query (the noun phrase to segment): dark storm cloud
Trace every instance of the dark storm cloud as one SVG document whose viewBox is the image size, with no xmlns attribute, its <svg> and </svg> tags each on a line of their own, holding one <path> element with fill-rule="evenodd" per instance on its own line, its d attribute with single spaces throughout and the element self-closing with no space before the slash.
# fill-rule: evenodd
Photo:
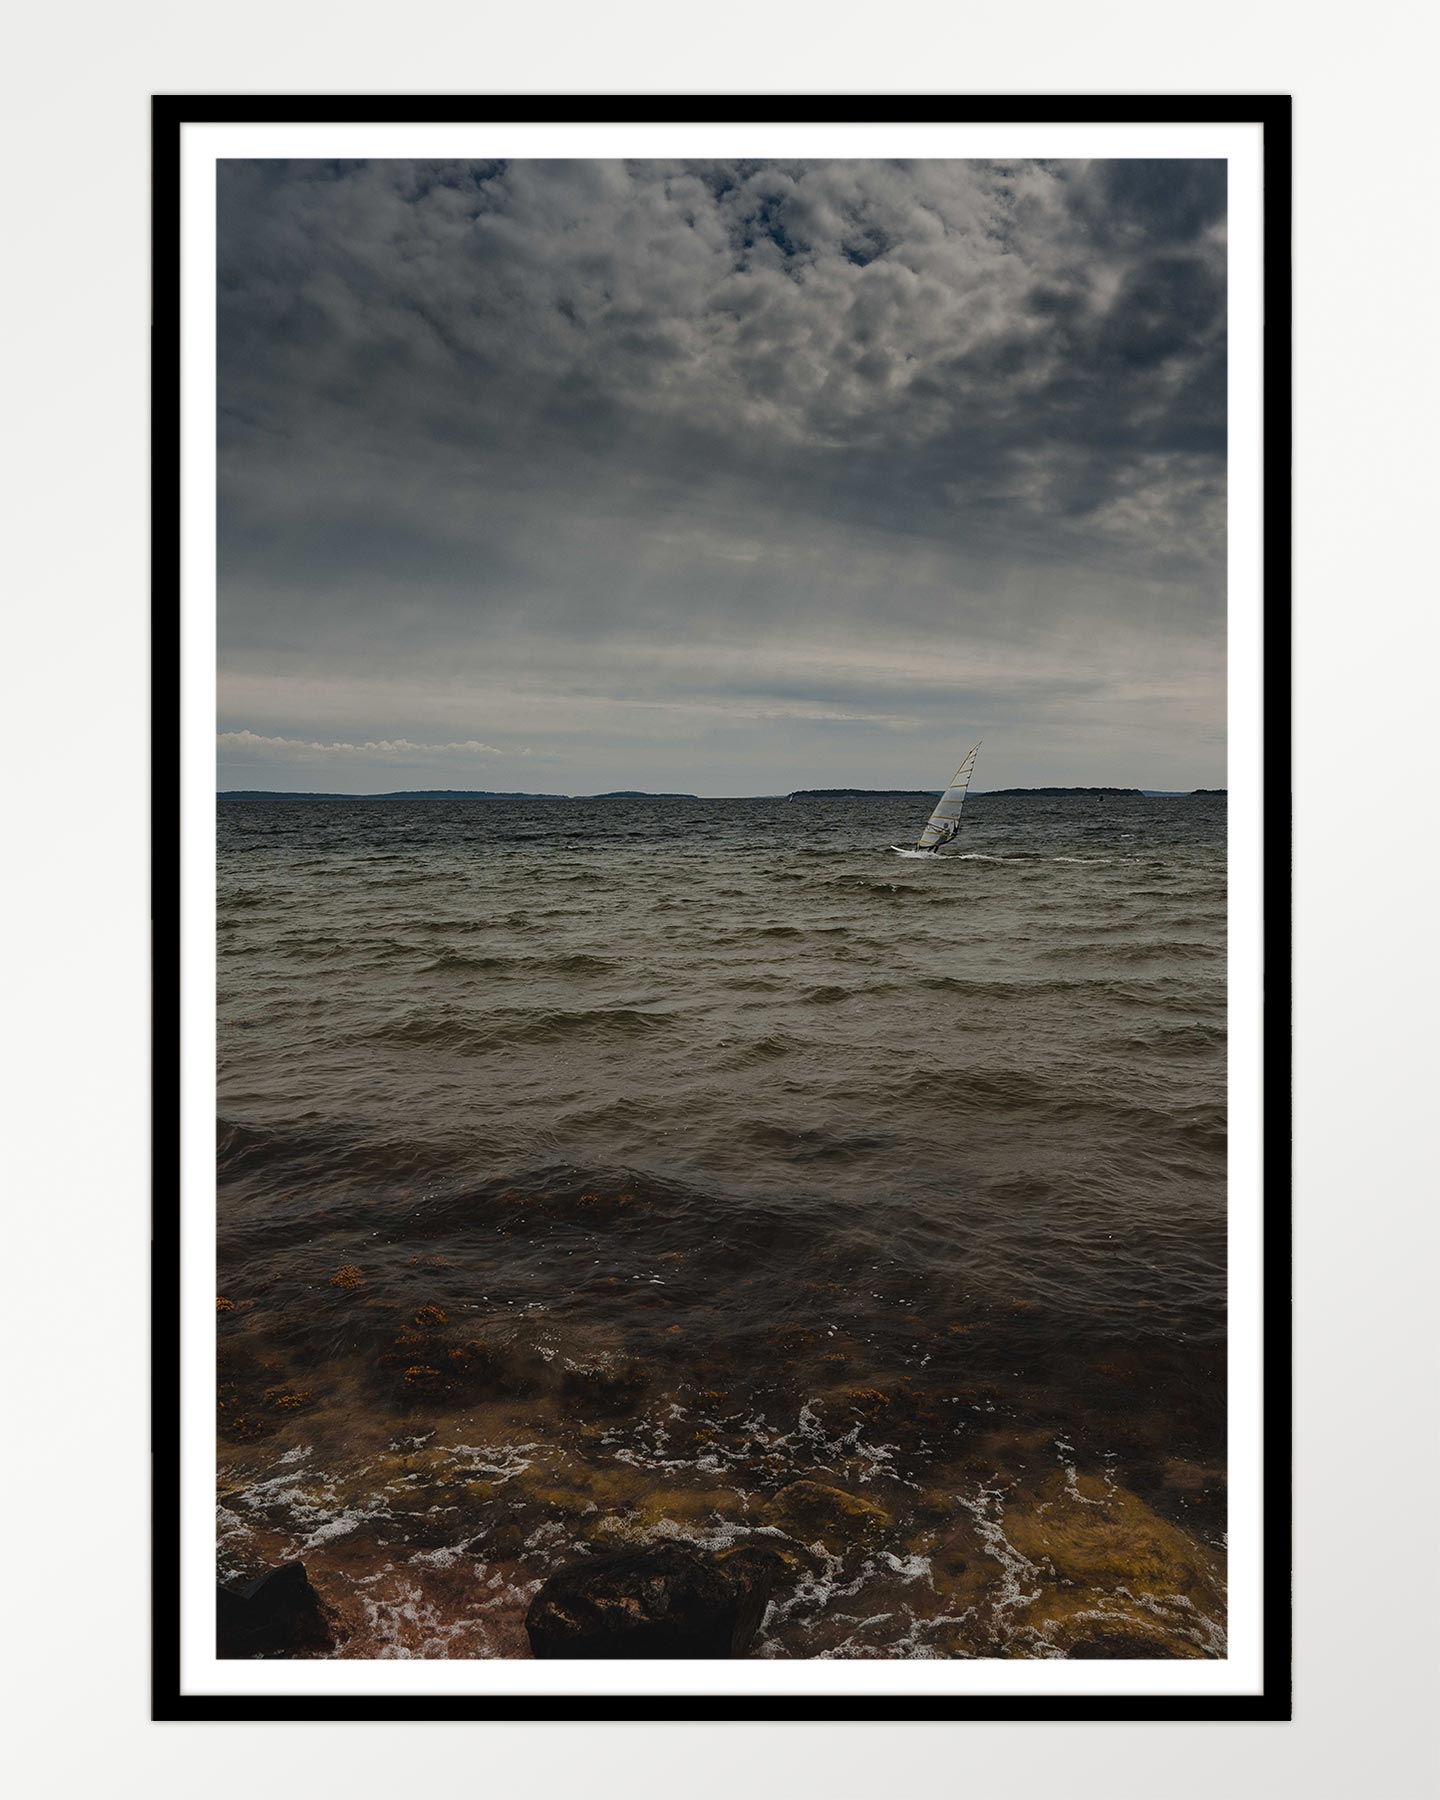
<svg viewBox="0 0 1440 1800">
<path fill-rule="evenodd" d="M 1224 169 L 1212 163 L 226 163 L 221 168 L 219 290 L 222 749 L 235 784 L 283 767 L 296 784 L 375 785 L 362 757 L 378 742 L 444 767 L 444 785 L 676 785 L 736 791 L 818 781 L 928 780 L 958 734 L 1000 733 L 1010 758 L 993 778 L 1209 782 L 1223 778 Z M 500 756 L 530 755 L 523 782 L 497 778 Z"/>
</svg>

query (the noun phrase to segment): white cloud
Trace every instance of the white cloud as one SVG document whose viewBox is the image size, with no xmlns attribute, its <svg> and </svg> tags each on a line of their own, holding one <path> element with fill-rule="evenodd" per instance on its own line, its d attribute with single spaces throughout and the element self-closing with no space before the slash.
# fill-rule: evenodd
<svg viewBox="0 0 1440 1800">
<path fill-rule="evenodd" d="M 528 755 L 526 748 L 512 753 L 475 739 L 439 744 L 415 743 L 403 738 L 379 740 L 356 743 L 340 741 L 328 743 L 276 736 L 263 736 L 246 729 L 217 734 L 217 750 L 226 753 L 236 752 L 282 756 L 358 756 L 388 758 L 429 757 L 468 754 L 501 756 L 511 754 Z"/>
<path fill-rule="evenodd" d="M 393 763 L 465 786 L 488 754 L 526 755 L 565 789 L 684 786 L 732 792 L 839 783 L 912 785 L 983 734 L 997 786 L 1060 781 L 1184 787 L 1224 781 L 1225 442 L 1223 165 L 1115 163 L 795 163 L 226 164 L 221 178 L 219 688 L 226 760 L 313 785 L 377 784 Z M 1144 717 L 1143 744 L 1114 723 Z M 480 720 L 500 745 L 468 737 Z"/>
</svg>

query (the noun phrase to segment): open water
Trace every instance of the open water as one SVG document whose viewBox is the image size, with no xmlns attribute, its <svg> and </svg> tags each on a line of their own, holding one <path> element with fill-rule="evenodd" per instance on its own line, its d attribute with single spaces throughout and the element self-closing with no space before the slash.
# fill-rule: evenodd
<svg viewBox="0 0 1440 1800">
<path fill-rule="evenodd" d="M 674 1535 L 714 1547 L 754 1540 L 782 1550 L 789 1572 L 752 1653 L 771 1656 L 1223 1655 L 1225 1243 L 1225 799 L 975 797 L 956 850 L 928 862 L 893 856 L 924 820 L 924 799 L 220 802 L 219 1019 L 218 1431 L 222 1578 L 298 1554 L 341 1625 L 340 1655 L 525 1655 L 524 1604 L 550 1570 L 603 1548 Z"/>
</svg>

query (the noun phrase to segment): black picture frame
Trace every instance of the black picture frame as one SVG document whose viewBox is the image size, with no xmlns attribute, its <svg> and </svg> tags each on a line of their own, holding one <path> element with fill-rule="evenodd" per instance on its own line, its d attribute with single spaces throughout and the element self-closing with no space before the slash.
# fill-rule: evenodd
<svg viewBox="0 0 1440 1800">
<path fill-rule="evenodd" d="M 175 95 L 152 96 L 152 732 L 153 1128 L 152 1258 L 152 1718 L 160 1721 L 375 1721 L 584 1722 L 1284 1721 L 1291 1717 L 1291 106 L 1289 95 L 819 95 L 667 96 Z M 1263 1316 L 1262 1690 L 1254 1695 L 937 1696 L 896 1694 L 643 1696 L 591 1695 L 408 1696 L 188 1695 L 181 1687 L 180 1405 L 183 1382 L 178 1299 L 181 1275 L 179 840 L 164 826 L 181 794 L 178 730 L 181 637 L 181 128 L 188 123 L 1044 123 L 1257 124 L 1263 134 Z"/>
</svg>

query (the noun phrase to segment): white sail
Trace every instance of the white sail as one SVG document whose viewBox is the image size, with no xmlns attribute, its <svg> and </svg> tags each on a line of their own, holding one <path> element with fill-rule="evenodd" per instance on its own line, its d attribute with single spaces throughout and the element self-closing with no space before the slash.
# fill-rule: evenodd
<svg viewBox="0 0 1440 1800">
<path fill-rule="evenodd" d="M 962 810 L 980 744 L 977 744 L 966 756 L 917 841 L 916 848 L 922 851 L 937 849 L 958 835 Z"/>
</svg>

